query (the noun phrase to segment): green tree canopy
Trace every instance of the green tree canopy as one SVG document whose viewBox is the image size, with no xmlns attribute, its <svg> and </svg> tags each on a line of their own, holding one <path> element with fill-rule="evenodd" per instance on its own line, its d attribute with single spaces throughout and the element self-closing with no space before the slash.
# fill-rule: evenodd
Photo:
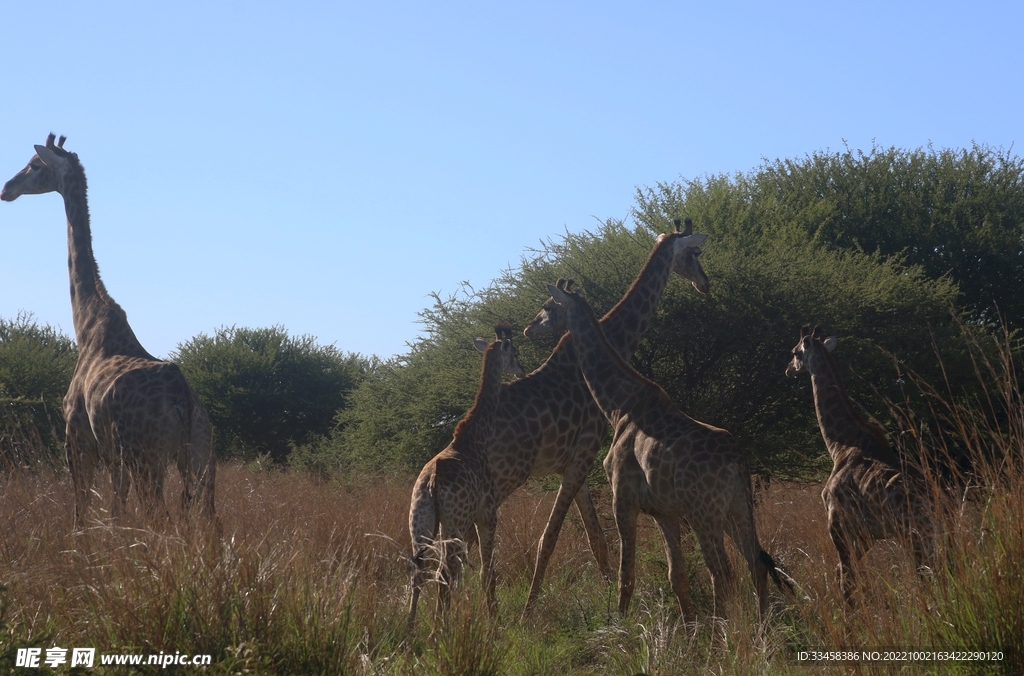
<svg viewBox="0 0 1024 676">
<path fill-rule="evenodd" d="M 13 320 L 0 318 L 0 464 L 33 464 L 37 462 L 58 463 L 63 456 L 64 427 L 62 400 L 72 378 L 77 360 L 77 350 L 71 338 L 48 325 L 40 326 L 31 314 L 21 313 Z"/>
<path fill-rule="evenodd" d="M 285 461 L 291 446 L 308 443 L 318 435 L 328 434 L 337 411 L 345 406 L 349 393 L 360 381 L 368 363 L 359 355 L 342 353 L 333 346 L 318 345 L 312 336 L 290 337 L 284 327 L 266 328 L 220 328 L 211 336 L 201 334 L 178 346 L 170 357 L 180 365 L 189 382 L 205 403 L 215 430 L 215 442 L 219 456 L 251 458 L 268 452 L 278 462 Z"/>
<path fill-rule="evenodd" d="M 975 144 L 971 149 L 911 150 L 873 147 L 870 151 L 818 152 L 803 158 L 772 161 L 749 173 L 662 184 L 637 192 L 637 212 L 643 222 L 664 228 L 665 220 L 683 210 L 700 222 L 713 223 L 719 236 L 747 240 L 789 228 L 823 245 L 840 249 L 877 253 L 883 257 L 898 256 L 908 266 L 920 265 L 924 275 L 935 280 L 947 275 L 959 286 L 964 307 L 989 322 L 997 306 L 1012 328 L 1024 327 L 1024 299 L 1017 291 L 1024 286 L 1024 159 L 999 149 Z"/>
<path fill-rule="evenodd" d="M 574 277 L 599 314 L 611 308 L 633 281 L 659 233 L 670 230 L 673 217 L 692 216 L 697 230 L 709 234 L 704 261 L 713 288 L 702 297 L 681 279 L 667 287 L 655 324 L 632 359 L 633 367 L 663 386 L 682 409 L 694 417 L 729 429 L 744 442 L 761 470 L 802 477 L 823 466 L 825 458 L 815 419 L 809 379 L 784 379 L 783 372 L 802 323 L 819 323 L 841 338 L 836 356 L 854 401 L 870 415 L 887 424 L 884 398 L 903 399 L 901 370 L 910 369 L 939 383 L 943 376 L 934 348 L 945 355 L 945 372 L 957 387 L 973 380 L 949 310 L 959 303 L 984 327 L 995 304 L 1008 315 L 1024 308 L 1015 291 L 1024 275 L 1022 161 L 1003 153 L 978 146 L 968 151 L 881 150 L 816 154 L 803 159 L 769 162 L 749 173 L 667 183 L 638 191 L 631 226 L 610 219 L 590 232 L 570 233 L 547 241 L 482 291 L 467 286 L 422 312 L 423 332 L 407 356 L 378 365 L 352 397 L 351 407 L 338 417 L 338 431 L 322 447 L 335 463 L 415 469 L 448 443 L 454 424 L 472 402 L 480 362 L 469 344 L 473 335 L 487 335 L 495 320 L 507 320 L 520 329 L 530 321 L 548 295 L 545 286 L 559 277 Z M 524 366 L 540 365 L 558 337 L 520 342 Z"/>
</svg>

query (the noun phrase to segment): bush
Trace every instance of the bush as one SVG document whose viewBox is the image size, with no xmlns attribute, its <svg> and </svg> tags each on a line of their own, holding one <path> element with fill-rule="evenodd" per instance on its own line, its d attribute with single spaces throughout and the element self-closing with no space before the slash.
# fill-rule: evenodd
<svg viewBox="0 0 1024 676">
<path fill-rule="evenodd" d="M 360 382 L 369 362 L 357 354 L 344 354 L 332 346 L 318 345 L 312 336 L 290 337 L 284 327 L 266 328 L 220 328 L 211 336 L 201 334 L 178 346 L 170 357 L 178 363 L 189 382 L 207 406 L 214 429 L 217 452 L 221 458 L 238 457 L 250 459 L 268 452 L 277 463 L 285 461 L 291 448 L 328 433 L 338 410 L 345 407 L 351 390 Z"/>
<path fill-rule="evenodd" d="M 62 401 L 72 378 L 77 360 L 77 350 L 72 339 L 47 325 L 40 326 L 30 313 L 21 313 L 14 320 L 0 319 L 0 465 L 33 465 L 39 463 L 57 465 L 63 462 L 64 427 Z"/>
</svg>

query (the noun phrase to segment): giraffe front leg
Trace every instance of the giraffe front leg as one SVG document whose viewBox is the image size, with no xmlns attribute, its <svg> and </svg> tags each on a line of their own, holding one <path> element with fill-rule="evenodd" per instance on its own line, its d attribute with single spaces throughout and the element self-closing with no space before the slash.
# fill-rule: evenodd
<svg viewBox="0 0 1024 676">
<path fill-rule="evenodd" d="M 678 602 L 684 621 L 691 622 L 694 618 L 689 597 L 689 581 L 680 541 L 681 533 L 679 520 L 675 518 L 661 517 L 656 517 L 656 521 L 659 527 L 664 543 L 668 565 L 668 574 L 669 580 Z"/>
<path fill-rule="evenodd" d="M 577 493 L 584 482 L 589 471 L 589 467 L 583 468 L 576 466 L 569 469 L 563 477 L 554 505 L 540 542 L 531 588 L 523 614 L 524 619 L 530 614 L 539 595 L 544 576 L 558 538 L 559 533 L 569 508 Z"/>
<path fill-rule="evenodd" d="M 634 495 L 624 490 L 615 490 L 613 494 L 613 510 L 617 529 L 620 541 L 620 560 L 618 578 L 618 610 L 621 618 L 627 615 L 634 589 L 635 575 L 635 553 L 639 507 Z"/>
<path fill-rule="evenodd" d="M 609 561 L 607 541 L 589 490 L 588 484 L 585 480 L 576 495 L 575 502 L 579 513 L 586 529 L 589 544 L 597 562 L 602 575 L 606 581 L 611 581 L 613 572 Z"/>
</svg>

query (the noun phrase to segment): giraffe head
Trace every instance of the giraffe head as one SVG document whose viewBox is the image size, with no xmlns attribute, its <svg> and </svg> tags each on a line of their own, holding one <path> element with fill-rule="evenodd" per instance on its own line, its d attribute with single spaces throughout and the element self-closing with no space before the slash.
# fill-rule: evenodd
<svg viewBox="0 0 1024 676">
<path fill-rule="evenodd" d="M 692 234 L 692 219 L 686 218 L 685 229 L 680 232 L 681 221 L 675 218 L 676 233 L 662 233 L 658 238 L 658 246 L 672 246 L 672 271 L 689 280 L 700 293 L 708 293 L 710 282 L 699 261 L 699 257 L 702 253 L 700 246 L 708 236 L 704 234 Z M 566 329 L 567 324 L 563 309 L 550 298 L 543 304 L 539 313 L 524 330 L 524 334 L 531 339 L 538 336 L 562 331 Z M 571 293 L 573 280 L 559 279 L 555 286 Z"/>
<path fill-rule="evenodd" d="M 658 238 L 659 243 L 670 239 L 674 245 L 673 271 L 691 282 L 695 289 L 702 294 L 708 293 L 710 286 L 710 282 L 699 261 L 699 257 L 702 253 L 700 246 L 707 238 L 706 234 L 693 234 L 693 224 L 691 218 L 686 218 L 683 222 L 684 229 L 680 231 L 680 219 L 674 219 L 675 233 L 662 233 Z"/>
<path fill-rule="evenodd" d="M 792 359 L 786 370 L 786 376 L 793 376 L 803 370 L 813 373 L 818 366 L 825 363 L 826 358 L 825 353 L 834 351 L 838 341 L 835 336 L 824 338 L 820 325 L 815 327 L 812 332 L 809 323 L 801 328 L 800 340 L 792 350 Z"/>
<path fill-rule="evenodd" d="M 549 297 L 543 304 L 539 313 L 524 330 L 524 335 L 528 338 L 532 339 L 538 336 L 562 331 L 567 327 L 567 321 L 564 306 L 556 301 L 554 297 Z M 574 279 L 559 278 L 554 286 L 561 291 L 571 292 L 575 283 Z"/>
<path fill-rule="evenodd" d="M 0 193 L 0 200 L 13 201 L 23 194 L 41 194 L 55 191 L 60 192 L 63 186 L 64 178 L 77 162 L 77 156 L 62 149 L 65 139 L 63 135 L 55 144 L 55 135 L 51 133 L 48 137 L 45 145 L 35 145 L 36 154 L 31 158 L 26 166 L 6 183 Z"/>
<path fill-rule="evenodd" d="M 511 374 L 517 378 L 523 377 L 526 373 L 519 361 L 519 350 L 512 344 L 512 329 L 508 324 L 500 323 L 495 326 L 496 342 L 500 344 L 502 372 Z M 478 337 L 474 339 L 474 346 L 482 353 L 486 353 L 489 345 L 484 338 Z"/>
<path fill-rule="evenodd" d="M 578 289 L 571 288 L 571 280 L 567 280 L 570 284 L 558 285 L 548 285 L 548 290 L 552 295 L 549 301 L 555 307 L 567 327 L 569 323 L 569 316 L 571 312 L 577 312 L 577 317 L 581 314 L 588 314 L 593 315 L 593 310 Z M 595 315 L 594 322 L 598 321 Z"/>
</svg>

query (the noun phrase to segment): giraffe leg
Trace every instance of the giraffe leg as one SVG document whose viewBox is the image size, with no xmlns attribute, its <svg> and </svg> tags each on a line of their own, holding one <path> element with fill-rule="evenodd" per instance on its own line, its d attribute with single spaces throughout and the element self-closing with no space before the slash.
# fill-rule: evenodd
<svg viewBox="0 0 1024 676">
<path fill-rule="evenodd" d="M 440 562 L 438 574 L 440 582 L 437 603 L 435 611 L 435 625 L 446 612 L 449 606 L 452 592 L 461 572 L 463 551 L 466 547 L 461 532 L 446 533 L 442 527 L 440 539 Z"/>
<path fill-rule="evenodd" d="M 725 607 L 728 600 L 732 598 L 734 578 L 733 571 L 724 544 L 724 534 L 722 530 L 707 526 L 699 526 L 694 528 L 705 560 L 711 574 L 715 607 L 714 615 L 720 617 L 725 617 Z"/>
<path fill-rule="evenodd" d="M 609 560 L 607 542 L 596 511 L 589 489 L 588 485 L 585 480 L 576 495 L 575 502 L 579 513 L 586 529 L 589 543 L 603 577 L 607 580 L 612 579 L 612 571 Z"/>
<path fill-rule="evenodd" d="M 847 529 L 834 514 L 830 514 L 829 523 L 829 533 L 838 555 L 839 561 L 837 568 L 837 582 L 847 604 L 852 606 L 856 582 L 853 565 L 862 556 L 866 549 L 860 538 Z"/>
<path fill-rule="evenodd" d="M 202 513 L 209 518 L 215 517 L 214 493 L 216 466 L 211 428 L 205 409 L 197 405 L 192 406 L 191 425 L 186 431 L 186 440 L 178 450 L 177 465 L 183 484 L 181 506 L 184 511 L 188 511 L 198 502 Z"/>
<path fill-rule="evenodd" d="M 681 532 L 679 520 L 675 518 L 663 517 L 656 517 L 656 521 L 659 527 L 664 543 L 668 565 L 668 574 L 669 580 L 678 602 L 684 621 L 691 622 L 694 618 L 689 598 L 689 581 L 680 541 Z"/>
<path fill-rule="evenodd" d="M 554 505 L 540 542 L 531 588 L 523 614 L 524 618 L 529 615 L 539 595 L 541 586 L 561 528 L 571 503 L 586 479 L 590 466 L 582 469 L 577 465 L 569 469 L 563 477 Z"/>
<path fill-rule="evenodd" d="M 635 552 L 637 537 L 637 520 L 639 513 L 639 507 L 635 498 L 627 489 L 613 491 L 613 511 L 620 542 L 620 561 L 618 579 L 618 608 L 621 618 L 627 614 L 633 593 L 635 580 Z"/>
<path fill-rule="evenodd" d="M 492 509 L 483 522 L 478 524 L 476 529 L 479 539 L 481 567 L 481 584 L 487 596 L 489 611 L 492 617 L 496 615 L 497 607 L 495 592 L 495 579 L 493 565 L 493 551 L 497 519 L 496 512 Z"/>
<path fill-rule="evenodd" d="M 763 551 L 757 536 L 756 525 L 752 511 L 753 500 L 744 492 L 734 500 L 730 516 L 727 520 L 728 534 L 741 552 L 745 560 L 753 582 L 758 602 L 759 616 L 763 619 L 767 610 L 768 600 L 768 565 L 762 556 Z M 770 555 L 767 560 L 771 561 Z"/>
<path fill-rule="evenodd" d="M 414 629 L 419 597 L 421 593 L 425 580 L 426 570 L 426 563 L 425 559 L 426 547 L 419 547 L 415 550 L 410 563 L 410 583 L 411 589 L 409 609 L 407 624 L 407 640 L 411 640 Z M 415 542 L 413 547 L 417 547 Z"/>
<path fill-rule="evenodd" d="M 169 517 L 163 499 L 163 491 L 166 469 L 160 464 L 144 464 L 139 471 L 139 479 L 137 483 L 137 491 L 147 517 L 152 520 L 159 511 L 160 517 Z"/>
<path fill-rule="evenodd" d="M 88 508 L 91 489 L 95 467 L 95 453 L 91 451 L 90 445 L 85 442 L 73 431 L 69 422 L 66 431 L 65 448 L 74 490 L 74 529 L 81 530 Z"/>
<path fill-rule="evenodd" d="M 122 462 L 115 462 L 111 469 L 111 477 L 114 496 L 114 500 L 112 504 L 111 515 L 115 518 L 120 518 L 126 510 L 126 505 L 127 499 L 132 483 L 132 471 L 126 463 Z"/>
</svg>

